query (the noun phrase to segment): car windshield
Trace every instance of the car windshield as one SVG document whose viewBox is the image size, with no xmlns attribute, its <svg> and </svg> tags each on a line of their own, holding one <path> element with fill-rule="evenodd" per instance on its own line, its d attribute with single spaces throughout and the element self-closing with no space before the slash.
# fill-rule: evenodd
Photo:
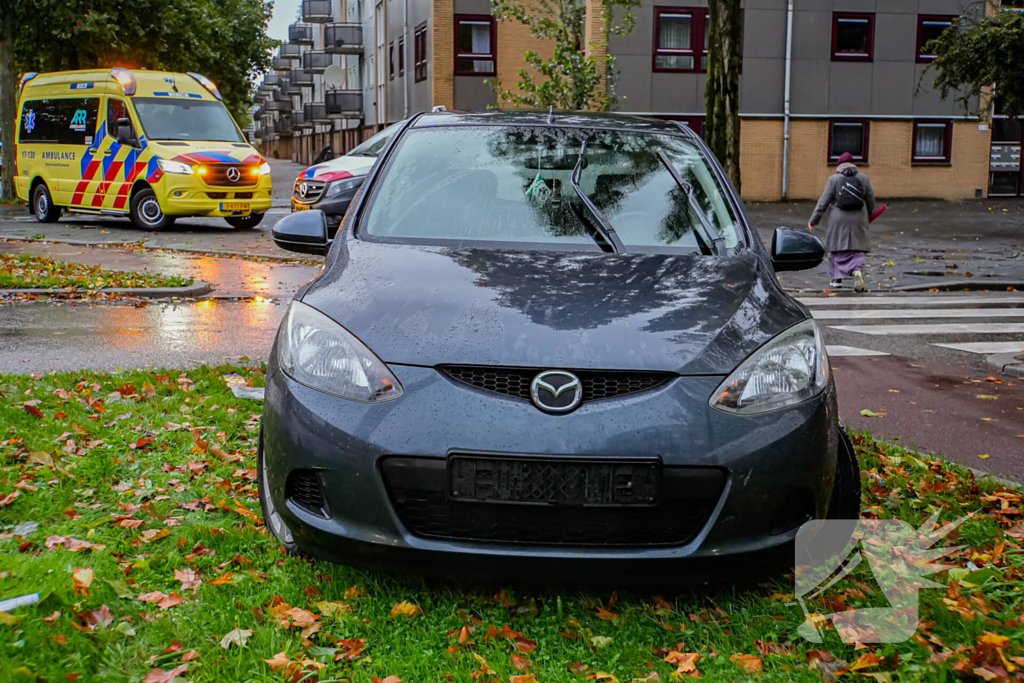
<svg viewBox="0 0 1024 683">
<path fill-rule="evenodd" d="M 134 98 L 133 103 L 147 137 L 152 140 L 167 140 L 241 142 L 245 141 L 226 109 L 220 102 L 179 98 L 159 97 L 157 98 Z"/>
<path fill-rule="evenodd" d="M 371 157 L 375 158 L 380 155 L 388 143 L 397 131 L 401 128 L 402 124 L 400 123 L 391 126 L 373 136 L 369 139 L 356 147 L 352 151 L 348 153 L 348 156 L 358 156 Z"/>
<path fill-rule="evenodd" d="M 470 126 L 414 129 L 405 134 L 376 187 L 359 229 L 371 239 L 420 243 L 495 242 L 526 246 L 595 247 L 596 218 L 587 210 L 570 183 L 583 146 L 587 142 L 586 159 L 578 180 L 582 190 L 604 215 L 627 251 L 699 251 L 706 236 L 697 207 L 721 236 L 727 248 L 736 248 L 740 235 L 731 205 L 698 148 L 684 137 L 625 131 L 509 126 Z M 664 163 L 669 160 L 686 186 L 692 187 L 693 202 Z"/>
</svg>

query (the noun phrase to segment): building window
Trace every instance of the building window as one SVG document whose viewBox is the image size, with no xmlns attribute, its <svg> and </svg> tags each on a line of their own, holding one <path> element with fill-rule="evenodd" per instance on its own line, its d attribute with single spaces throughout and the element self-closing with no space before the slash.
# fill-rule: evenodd
<svg viewBox="0 0 1024 683">
<path fill-rule="evenodd" d="M 951 27 L 956 16 L 920 15 L 919 18 L 917 48 L 917 62 L 929 62 L 935 58 L 935 54 L 926 48 L 929 42 L 938 38 L 946 29 Z"/>
<path fill-rule="evenodd" d="M 398 41 L 398 62 L 399 76 L 404 76 L 405 72 L 405 61 L 404 57 L 405 51 L 404 38 L 400 38 Z"/>
<path fill-rule="evenodd" d="M 831 121 L 829 127 L 829 161 L 836 162 L 843 153 L 850 153 L 856 162 L 867 162 L 868 158 L 870 123 L 866 120 L 843 119 Z"/>
<path fill-rule="evenodd" d="M 395 76 L 395 49 L 394 42 L 389 43 L 389 80 L 394 80 Z"/>
<path fill-rule="evenodd" d="M 488 15 L 456 15 L 455 22 L 456 53 L 455 58 L 455 75 L 492 76 L 496 75 L 496 27 L 494 18 Z"/>
<path fill-rule="evenodd" d="M 834 13 L 833 18 L 833 61 L 871 61 L 873 57 L 874 27 L 875 14 Z"/>
<path fill-rule="evenodd" d="M 655 11 L 654 34 L 654 57 L 653 70 L 658 71 L 685 72 L 701 72 L 707 70 L 707 20 L 708 10 L 704 8 L 679 8 L 657 7 Z"/>
<path fill-rule="evenodd" d="M 934 163 L 939 164 L 950 163 L 951 159 L 952 133 L 953 127 L 951 121 L 915 121 L 913 131 L 913 151 L 912 162 L 921 164 Z"/>
<path fill-rule="evenodd" d="M 426 43 L 427 29 L 427 24 L 424 23 L 416 27 L 414 34 L 414 78 L 417 83 L 427 79 L 427 47 Z"/>
</svg>

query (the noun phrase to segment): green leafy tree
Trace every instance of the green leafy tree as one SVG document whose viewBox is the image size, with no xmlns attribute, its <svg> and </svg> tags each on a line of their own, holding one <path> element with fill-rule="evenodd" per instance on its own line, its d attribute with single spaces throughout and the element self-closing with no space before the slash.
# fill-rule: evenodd
<svg viewBox="0 0 1024 683">
<path fill-rule="evenodd" d="M 741 191 L 740 152 L 739 83 L 742 35 L 742 13 L 740 0 L 709 0 L 709 7 L 707 84 L 705 89 L 706 115 L 704 126 L 704 139 L 725 169 L 737 191 Z"/>
<path fill-rule="evenodd" d="M 554 46 L 552 58 L 545 58 L 533 50 L 528 50 L 524 58 L 527 66 L 518 70 L 517 91 L 502 88 L 501 83 L 493 82 L 502 103 L 533 108 L 554 108 L 564 110 L 584 110 L 607 111 L 617 102 L 606 75 L 612 73 L 614 58 L 605 51 L 609 34 L 626 35 L 635 27 L 634 9 L 640 6 L 640 0 L 601 0 L 601 22 L 595 38 L 597 54 L 587 55 L 586 0 L 492 0 L 492 13 L 503 21 L 517 21 L 528 28 L 532 36 L 552 42 Z"/>
<path fill-rule="evenodd" d="M 247 109 L 252 103 L 253 78 L 271 67 L 271 50 L 277 43 L 265 34 L 272 8 L 271 0 L 0 0 L 0 125 L 3 129 L 4 155 L 4 196 L 13 196 L 13 156 L 17 94 L 20 73 L 119 66 L 201 73 L 214 80 L 224 97 L 225 105 L 242 126 L 248 123 Z"/>
<path fill-rule="evenodd" d="M 1015 116 L 1024 115 L 1024 11 L 1000 9 L 991 14 L 974 18 L 964 17 L 928 44 L 928 49 L 937 56 L 928 68 L 937 71 L 934 86 L 945 100 L 952 92 L 970 110 L 979 102 L 983 108 L 988 101 L 983 95 L 994 86 L 999 102 L 1000 113 Z"/>
</svg>

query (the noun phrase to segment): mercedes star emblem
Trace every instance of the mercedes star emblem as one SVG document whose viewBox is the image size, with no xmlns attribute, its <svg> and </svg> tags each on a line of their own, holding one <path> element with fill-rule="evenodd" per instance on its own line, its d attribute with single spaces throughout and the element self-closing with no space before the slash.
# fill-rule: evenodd
<svg viewBox="0 0 1024 683">
<path fill-rule="evenodd" d="M 235 167 L 232 167 L 227 170 L 227 178 L 232 182 L 238 182 L 241 176 L 239 169 Z"/>
<path fill-rule="evenodd" d="M 308 190 L 308 186 L 306 183 L 302 183 L 299 187 L 299 192 L 302 197 L 306 197 Z"/>
<path fill-rule="evenodd" d="M 558 413 L 570 412 L 578 407 L 582 398 L 582 386 L 578 377 L 570 372 L 558 370 L 541 372 L 532 381 L 530 387 L 531 399 L 538 408 L 547 412 Z"/>
</svg>

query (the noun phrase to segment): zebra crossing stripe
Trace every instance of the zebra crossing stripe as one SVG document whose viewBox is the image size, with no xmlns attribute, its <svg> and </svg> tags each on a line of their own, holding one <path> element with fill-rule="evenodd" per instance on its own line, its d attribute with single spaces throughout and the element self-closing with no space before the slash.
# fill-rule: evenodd
<svg viewBox="0 0 1024 683">
<path fill-rule="evenodd" d="M 1020 308 L 988 308 L 919 309 L 828 310 L 824 311 L 817 310 L 812 312 L 813 317 L 817 319 L 848 319 L 852 320 L 863 319 L 915 319 L 968 318 L 1024 318 L 1024 307 Z"/>
<path fill-rule="evenodd" d="M 1024 296 L 1016 295 L 1002 295 L 998 296 L 986 295 L 967 296 L 955 295 L 951 296 L 934 295 L 930 296 L 876 296 L 848 297 L 807 297 L 797 298 L 801 303 L 811 308 L 822 307 L 839 307 L 854 306 L 859 307 L 889 305 L 927 306 L 951 306 L 985 304 L 1024 304 Z"/>
<path fill-rule="evenodd" d="M 878 336 L 882 335 L 919 334 L 962 334 L 966 333 L 981 334 L 1019 334 L 1024 333 L 1024 323 L 948 323 L 944 324 L 874 325 L 829 326 L 833 329 Z"/>
<path fill-rule="evenodd" d="M 999 341 L 985 342 L 972 342 L 948 344 L 931 344 L 934 346 L 983 355 L 1009 353 L 1024 352 L 1024 340 L 1004 342 Z"/>
<path fill-rule="evenodd" d="M 826 345 L 827 354 L 832 358 L 845 357 L 878 357 L 892 355 L 888 353 L 848 346 L 840 345 Z"/>
</svg>

